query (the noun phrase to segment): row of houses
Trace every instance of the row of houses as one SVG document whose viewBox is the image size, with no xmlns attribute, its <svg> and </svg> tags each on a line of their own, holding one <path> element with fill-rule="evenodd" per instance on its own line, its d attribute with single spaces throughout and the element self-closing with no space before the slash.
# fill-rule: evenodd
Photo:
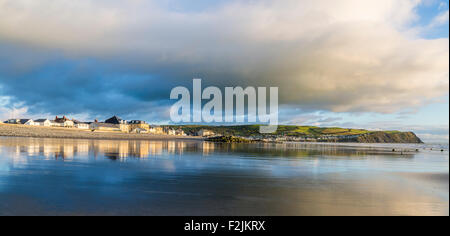
<svg viewBox="0 0 450 236">
<path fill-rule="evenodd" d="M 127 133 L 150 134 L 165 134 L 169 135 L 186 136 L 183 130 L 179 129 L 172 129 L 165 127 L 150 125 L 143 121 L 137 120 L 133 120 L 129 121 L 123 120 L 116 116 L 111 117 L 103 122 L 96 120 L 93 122 L 84 122 L 78 121 L 74 119 L 70 119 L 65 116 L 61 117 L 56 116 L 54 120 L 44 119 L 11 119 L 3 122 L 9 124 L 17 124 L 34 126 L 51 127 L 78 128 L 79 129 L 96 131 L 105 132 L 122 132 Z"/>
<path fill-rule="evenodd" d="M 79 122 L 67 119 L 65 116 L 61 118 L 56 117 L 55 120 L 43 119 L 35 119 L 37 120 L 29 119 L 10 119 L 4 122 L 4 123 L 9 124 L 18 124 L 36 126 L 51 127 L 55 127 L 84 128 L 89 129 L 89 125 L 87 123 Z"/>
</svg>

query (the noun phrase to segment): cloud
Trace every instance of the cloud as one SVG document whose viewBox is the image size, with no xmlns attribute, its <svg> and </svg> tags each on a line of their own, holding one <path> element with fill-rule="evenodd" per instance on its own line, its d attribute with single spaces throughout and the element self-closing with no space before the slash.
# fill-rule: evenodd
<svg viewBox="0 0 450 236">
<path fill-rule="evenodd" d="M 448 3 L 444 1 L 440 2 L 439 5 L 438 10 L 442 10 L 443 9 L 448 8 Z"/>
<path fill-rule="evenodd" d="M 14 108 L 10 109 L 0 106 L 0 122 L 6 121 L 6 120 L 19 117 L 25 118 L 23 117 L 29 117 L 28 114 L 28 108 L 24 107 L 18 108 Z"/>
<path fill-rule="evenodd" d="M 203 78 L 205 85 L 226 86 L 280 86 L 280 103 L 311 110 L 326 110 L 338 112 L 372 112 L 389 113 L 430 103 L 448 93 L 449 39 L 422 39 L 417 35 L 411 36 L 411 24 L 419 19 L 415 9 L 422 2 L 418 0 L 379 0 L 375 1 L 345 0 L 340 1 L 306 0 L 221 1 L 207 8 L 189 9 L 178 1 L 150 1 L 88 0 L 70 1 L 0 0 L 0 51 L 0 61 L 7 62 L 0 66 L 0 82 L 4 87 L 4 95 L 23 102 L 34 112 L 67 113 L 90 113 L 94 116 L 118 113 L 147 115 L 168 106 L 170 88 L 181 85 L 189 85 L 194 77 Z"/>
<path fill-rule="evenodd" d="M 449 22 L 449 10 L 446 10 L 435 17 L 430 24 L 431 27 L 434 27 L 446 24 Z"/>
</svg>

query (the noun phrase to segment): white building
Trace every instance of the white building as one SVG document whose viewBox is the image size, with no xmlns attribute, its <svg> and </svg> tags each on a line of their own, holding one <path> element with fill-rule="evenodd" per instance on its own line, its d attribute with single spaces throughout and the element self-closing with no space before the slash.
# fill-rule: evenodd
<svg viewBox="0 0 450 236">
<path fill-rule="evenodd" d="M 18 119 L 10 119 L 8 120 L 4 123 L 11 124 L 19 124 L 20 122 L 20 120 Z"/>
<path fill-rule="evenodd" d="M 51 125 L 51 124 L 50 120 L 46 119 L 38 119 L 34 121 L 34 125 L 37 126 L 50 127 Z"/>
<path fill-rule="evenodd" d="M 177 134 L 176 130 L 172 129 L 168 129 L 167 132 L 168 135 L 177 135 Z"/>
<path fill-rule="evenodd" d="M 164 129 L 162 127 L 158 126 L 152 126 L 154 125 L 150 126 L 149 131 L 150 134 L 164 134 Z"/>
<path fill-rule="evenodd" d="M 66 116 L 61 117 L 63 118 L 58 118 L 58 116 L 57 115 L 55 119 L 52 123 L 52 126 L 59 127 L 74 127 L 74 123 L 71 119 L 70 121 Z"/>
<path fill-rule="evenodd" d="M 214 132 L 210 130 L 203 129 L 198 132 L 198 136 L 205 137 L 214 136 L 215 134 Z"/>
<path fill-rule="evenodd" d="M 20 119 L 19 124 L 26 125 L 34 125 L 34 123 L 32 119 Z"/>
<path fill-rule="evenodd" d="M 62 124 L 54 121 L 50 121 L 50 126 L 53 127 L 62 127 Z"/>
<path fill-rule="evenodd" d="M 80 129 L 90 129 L 90 124 L 85 122 L 76 121 L 72 122 L 74 123 L 74 127 Z"/>
<path fill-rule="evenodd" d="M 141 134 L 145 134 L 149 133 L 149 131 L 145 129 L 140 128 L 136 128 L 132 130 L 131 133 Z"/>
<path fill-rule="evenodd" d="M 181 129 L 177 129 L 176 131 L 176 135 L 179 136 L 187 136 L 185 132 Z"/>
</svg>

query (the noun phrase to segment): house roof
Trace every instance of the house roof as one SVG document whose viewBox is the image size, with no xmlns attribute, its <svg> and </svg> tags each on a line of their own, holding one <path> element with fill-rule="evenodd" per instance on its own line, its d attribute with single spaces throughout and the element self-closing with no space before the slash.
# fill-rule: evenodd
<svg viewBox="0 0 450 236">
<path fill-rule="evenodd" d="M 105 123 L 114 124 L 121 124 L 123 120 L 116 116 L 114 116 L 110 118 L 105 121 Z"/>
<path fill-rule="evenodd" d="M 19 123 L 22 124 L 24 124 L 30 121 L 33 121 L 30 119 L 20 119 Z"/>
<path fill-rule="evenodd" d="M 87 122 L 82 122 L 77 120 L 73 120 L 74 124 L 91 124 Z"/>
<path fill-rule="evenodd" d="M 69 121 L 70 123 L 70 120 L 56 120 L 53 122 L 58 123 L 64 123 Z"/>
<path fill-rule="evenodd" d="M 61 118 L 60 118 L 57 116 L 56 115 L 55 122 L 60 123 L 64 123 L 66 121 L 70 121 L 70 119 L 69 119 L 65 116 L 64 116 Z"/>
<path fill-rule="evenodd" d="M 49 120 L 47 119 L 38 119 L 34 121 L 37 122 L 41 123 Z"/>
</svg>

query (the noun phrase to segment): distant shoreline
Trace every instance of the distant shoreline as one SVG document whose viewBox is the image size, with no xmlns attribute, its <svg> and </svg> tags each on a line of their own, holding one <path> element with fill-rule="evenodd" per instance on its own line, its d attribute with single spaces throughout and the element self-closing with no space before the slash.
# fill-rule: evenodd
<svg viewBox="0 0 450 236">
<path fill-rule="evenodd" d="M 134 134 L 115 132 L 93 132 L 89 130 L 82 130 L 70 128 L 63 128 L 41 127 L 20 125 L 0 124 L 0 136 L 7 137 L 18 137 L 41 138 L 52 138 L 75 139 L 82 139 L 105 140 L 188 140 L 201 141 L 205 140 L 202 137 L 186 136 L 164 135 L 148 134 Z"/>
<path fill-rule="evenodd" d="M 83 139 L 106 140 L 189 140 L 204 141 L 223 142 L 220 140 L 210 140 L 205 137 L 190 135 L 186 136 L 151 134 L 145 134 L 125 133 L 113 131 L 95 131 L 72 128 L 54 127 L 47 127 L 12 124 L 0 124 L 0 136 L 9 137 L 51 138 Z M 320 139 L 312 140 L 315 142 L 324 143 L 328 142 L 333 143 L 418 143 L 423 143 L 413 132 L 396 132 L 392 133 L 388 132 L 379 131 L 362 134 L 349 138 L 344 136 L 328 137 L 328 139 Z M 263 140 L 253 139 L 253 136 L 229 135 L 217 135 L 218 139 L 230 136 L 238 138 L 247 139 L 251 137 L 252 142 L 287 142 L 296 140 Z M 217 134 L 226 127 L 221 127 L 205 126 L 204 129 L 211 129 Z M 192 130 L 187 126 L 181 126 L 176 128 L 185 129 L 186 133 L 191 134 Z M 242 126 L 239 128 L 244 129 L 252 126 Z"/>
<path fill-rule="evenodd" d="M 299 142 L 314 142 L 349 143 L 424 143 L 412 132 L 390 131 L 373 131 L 361 129 L 357 129 L 333 127 L 319 127 L 309 126 L 287 125 L 279 125 L 277 131 L 272 134 L 262 134 L 259 132 L 261 125 L 220 126 L 196 125 L 170 125 L 169 128 L 177 130 L 181 129 L 187 134 L 197 134 L 202 130 L 207 130 L 214 135 L 211 141 L 222 142 L 235 142 L 231 140 L 237 138 L 239 142 L 246 142 L 245 140 L 256 142 L 288 142 L 292 141 Z"/>
</svg>

